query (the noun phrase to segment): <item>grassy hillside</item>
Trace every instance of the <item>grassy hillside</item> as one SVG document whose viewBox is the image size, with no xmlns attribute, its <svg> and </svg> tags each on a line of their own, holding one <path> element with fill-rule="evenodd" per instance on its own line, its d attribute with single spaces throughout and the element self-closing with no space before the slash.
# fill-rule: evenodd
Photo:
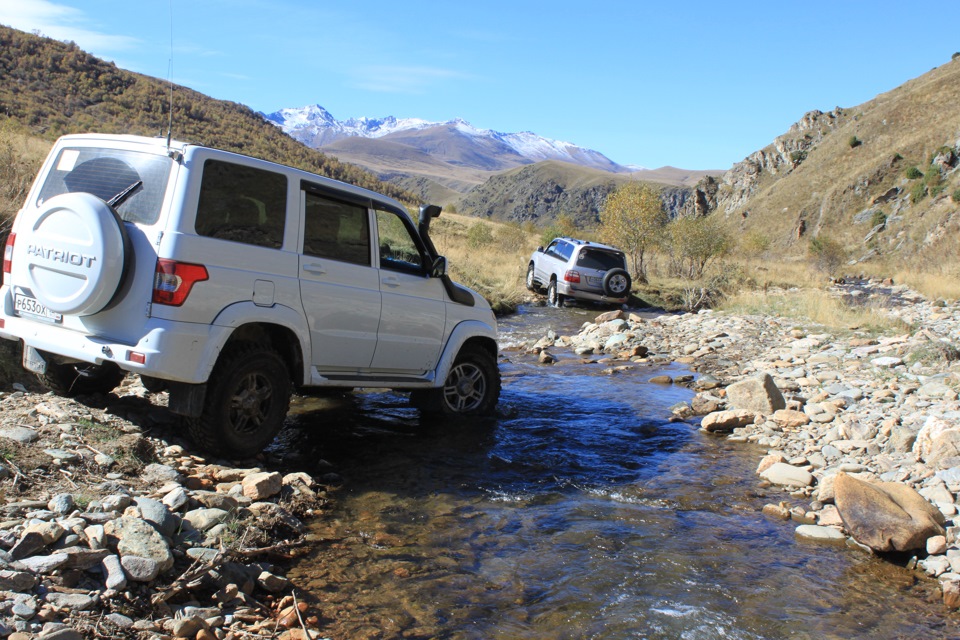
<svg viewBox="0 0 960 640">
<path fill-rule="evenodd" d="M 56 41 L 0 26 L 0 126 L 51 141 L 62 134 L 79 132 L 126 133 L 153 136 L 166 134 L 169 116 L 170 86 L 157 79 L 125 71 L 88 54 L 73 44 Z M 244 105 L 213 99 L 185 87 L 175 86 L 173 93 L 173 135 L 176 139 L 220 148 L 295 166 L 340 180 L 377 190 L 402 200 L 413 201 L 415 197 L 399 187 L 383 183 L 367 172 L 310 149 L 292 139 Z"/>
<path fill-rule="evenodd" d="M 735 233 L 767 251 L 768 255 L 801 257 L 809 253 L 812 239 L 838 245 L 844 265 L 854 259 L 858 264 L 890 270 L 906 267 L 925 268 L 945 261 L 955 265 L 960 257 L 957 244 L 960 216 L 958 210 L 960 179 L 957 157 L 960 153 L 960 59 L 956 59 L 863 104 L 826 113 L 811 112 L 768 147 L 753 154 L 728 172 L 715 196 L 716 209 Z"/>
</svg>

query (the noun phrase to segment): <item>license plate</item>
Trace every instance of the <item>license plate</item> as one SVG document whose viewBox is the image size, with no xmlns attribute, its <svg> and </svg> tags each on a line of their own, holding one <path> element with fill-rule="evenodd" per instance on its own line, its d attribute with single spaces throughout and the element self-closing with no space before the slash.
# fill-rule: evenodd
<svg viewBox="0 0 960 640">
<path fill-rule="evenodd" d="M 598 287 L 602 286 L 602 278 L 598 277 L 588 276 L 586 279 L 588 285 L 591 286 Z"/>
<path fill-rule="evenodd" d="M 62 314 L 53 312 L 46 307 L 34 298 L 23 294 L 15 294 L 14 299 L 14 308 L 16 312 L 22 315 L 26 315 L 52 322 L 58 323 L 62 321 Z"/>
</svg>

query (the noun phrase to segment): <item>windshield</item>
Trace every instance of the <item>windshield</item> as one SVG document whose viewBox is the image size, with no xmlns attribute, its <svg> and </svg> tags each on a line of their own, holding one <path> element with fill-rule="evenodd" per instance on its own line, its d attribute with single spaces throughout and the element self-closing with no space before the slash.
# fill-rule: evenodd
<svg viewBox="0 0 960 640">
<path fill-rule="evenodd" d="M 64 148 L 60 152 L 41 189 L 36 205 L 40 206 L 49 199 L 59 194 L 81 192 L 89 193 L 107 202 L 113 200 L 118 203 L 115 209 L 124 221 L 152 224 L 158 220 L 172 161 L 165 156 L 113 149 L 89 148 Z"/>
<path fill-rule="evenodd" d="M 586 268 L 604 271 L 616 268 L 624 268 L 624 258 L 622 254 L 602 250 L 592 249 L 583 249 L 578 257 L 577 265 Z"/>
</svg>

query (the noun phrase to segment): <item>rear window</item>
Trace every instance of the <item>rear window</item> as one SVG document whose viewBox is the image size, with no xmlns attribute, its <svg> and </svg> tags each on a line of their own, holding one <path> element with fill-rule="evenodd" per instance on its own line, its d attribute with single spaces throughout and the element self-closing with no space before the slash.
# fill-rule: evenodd
<svg viewBox="0 0 960 640">
<path fill-rule="evenodd" d="M 38 207 L 51 198 L 60 194 L 82 192 L 91 194 L 107 202 L 128 189 L 133 188 L 116 209 L 123 221 L 154 224 L 158 219 L 173 160 L 165 156 L 113 149 L 93 148 L 64 148 L 59 152 L 52 169 L 46 177 L 36 203 Z"/>
<path fill-rule="evenodd" d="M 625 268 L 624 255 L 613 252 L 595 249 L 584 249 L 580 253 L 576 264 L 584 268 L 605 271 L 616 268 Z"/>
</svg>

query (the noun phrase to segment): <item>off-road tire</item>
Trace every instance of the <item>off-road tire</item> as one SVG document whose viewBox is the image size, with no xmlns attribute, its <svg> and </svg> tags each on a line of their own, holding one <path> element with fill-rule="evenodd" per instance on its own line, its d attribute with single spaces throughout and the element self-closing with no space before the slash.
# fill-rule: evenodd
<svg viewBox="0 0 960 640">
<path fill-rule="evenodd" d="M 547 288 L 546 294 L 548 305 L 555 307 L 563 307 L 564 296 L 560 294 L 559 295 L 557 281 L 552 279 Z"/>
<path fill-rule="evenodd" d="M 111 362 L 100 365 L 85 363 L 72 363 L 64 364 L 52 362 L 47 362 L 45 373 L 37 375 L 41 383 L 58 395 L 68 397 L 101 393 L 108 393 L 114 390 L 124 379 L 127 373 Z"/>
<path fill-rule="evenodd" d="M 232 458 L 244 458 L 256 455 L 272 441 L 281 428 L 288 411 L 292 388 L 289 372 L 284 362 L 276 352 L 262 344 L 240 343 L 229 347 L 222 353 L 210 377 L 203 411 L 199 417 L 187 419 L 189 433 L 197 445 L 212 453 Z"/>
<path fill-rule="evenodd" d="M 535 268 L 532 262 L 528 267 L 525 283 L 528 290 L 535 293 L 538 289 L 535 279 Z"/>
<path fill-rule="evenodd" d="M 491 416 L 494 412 L 499 398 L 501 387 L 500 373 L 494 356 L 482 348 L 467 346 L 460 351 L 442 388 L 425 391 L 416 391 L 411 394 L 411 403 L 428 416 Z"/>
<path fill-rule="evenodd" d="M 140 376 L 140 381 L 143 387 L 150 393 L 159 393 L 168 389 L 168 381 L 164 379 L 143 375 Z"/>
<path fill-rule="evenodd" d="M 603 277 L 602 284 L 604 293 L 608 296 L 616 298 L 622 298 L 630 295 L 632 283 L 629 273 L 625 270 L 621 268 L 615 268 L 607 271 Z"/>
</svg>

